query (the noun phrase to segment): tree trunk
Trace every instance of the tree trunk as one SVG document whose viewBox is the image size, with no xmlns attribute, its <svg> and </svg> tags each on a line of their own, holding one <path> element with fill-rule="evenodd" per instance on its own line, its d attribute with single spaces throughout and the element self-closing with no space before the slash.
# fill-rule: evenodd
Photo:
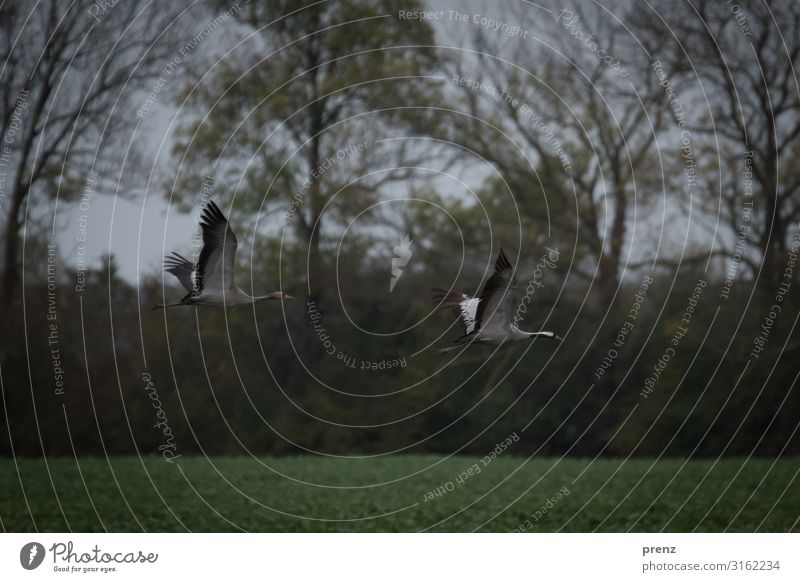
<svg viewBox="0 0 800 582">
<path fill-rule="evenodd" d="M 51 92 L 52 86 L 48 72 L 41 77 L 39 92 L 33 105 L 27 114 L 24 123 L 27 127 L 24 140 L 21 144 L 12 190 L 5 241 L 3 272 L 2 307 L 0 313 L 5 315 L 15 297 L 16 289 L 20 280 L 18 260 L 20 219 L 19 214 L 25 199 L 37 176 L 38 171 L 44 166 L 41 162 L 36 172 L 33 168 L 29 177 L 25 180 L 25 173 L 36 133 L 36 127 L 49 97 Z"/>
<path fill-rule="evenodd" d="M 2 303 L 2 312 L 5 317 L 15 297 L 16 290 L 19 280 L 17 257 L 19 246 L 19 220 L 18 216 L 21 199 L 15 192 L 12 202 L 12 206 L 9 212 L 4 241 L 3 278 Z"/>
</svg>

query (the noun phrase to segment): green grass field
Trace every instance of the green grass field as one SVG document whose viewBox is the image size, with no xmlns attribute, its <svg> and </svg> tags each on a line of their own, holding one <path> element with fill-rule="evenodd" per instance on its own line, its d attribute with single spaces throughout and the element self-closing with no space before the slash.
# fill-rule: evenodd
<svg viewBox="0 0 800 582">
<path fill-rule="evenodd" d="M 489 531 L 511 531 L 523 524 L 531 531 L 797 531 L 800 514 L 800 463 L 794 461 L 744 460 L 702 461 L 663 460 L 655 464 L 650 461 L 525 459 L 503 456 L 484 466 L 478 457 L 441 457 L 427 455 L 353 459 L 299 457 L 279 458 L 183 457 L 171 466 L 159 457 L 128 457 L 69 459 L 0 460 L 0 520 L 4 531 Z M 467 472 L 476 462 L 481 472 Z M 553 498 L 545 513 L 540 510 Z M 441 495 L 429 493 L 440 487 Z"/>
</svg>

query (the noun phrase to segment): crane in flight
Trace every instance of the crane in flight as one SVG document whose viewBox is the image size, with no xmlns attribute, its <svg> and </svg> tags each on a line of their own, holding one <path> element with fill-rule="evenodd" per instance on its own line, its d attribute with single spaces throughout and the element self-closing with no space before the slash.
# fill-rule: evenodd
<svg viewBox="0 0 800 582">
<path fill-rule="evenodd" d="M 433 298 L 437 309 L 452 308 L 465 330 L 464 334 L 454 341 L 458 345 L 434 349 L 434 353 L 440 354 L 455 350 L 473 343 L 493 345 L 500 345 L 504 343 L 542 337 L 561 341 L 561 337 L 550 331 L 527 332 L 519 329 L 513 319 L 513 301 L 510 290 L 516 287 L 516 281 L 511 264 L 501 249 L 495 264 L 494 272 L 486 283 L 478 296 L 472 296 L 464 293 L 433 288 Z"/>
<path fill-rule="evenodd" d="M 236 305 L 251 304 L 266 300 L 291 300 L 295 299 L 280 290 L 264 296 L 250 296 L 235 284 L 233 272 L 237 247 L 237 239 L 226 218 L 215 203 L 209 200 L 201 212 L 200 225 L 202 229 L 203 244 L 198 261 L 195 265 L 175 251 L 164 258 L 164 269 L 175 276 L 189 293 L 178 302 L 158 305 L 154 309 L 178 306 L 196 306 L 227 307 Z"/>
</svg>

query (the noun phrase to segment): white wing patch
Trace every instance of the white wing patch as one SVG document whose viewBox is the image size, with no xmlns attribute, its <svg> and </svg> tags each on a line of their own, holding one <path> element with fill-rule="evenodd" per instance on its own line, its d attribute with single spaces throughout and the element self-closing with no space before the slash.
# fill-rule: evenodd
<svg viewBox="0 0 800 582">
<path fill-rule="evenodd" d="M 471 297 L 463 294 L 464 300 L 459 303 L 459 307 L 462 321 L 465 326 L 466 334 L 470 334 L 474 332 L 476 325 L 476 318 L 478 305 L 481 299 L 477 297 Z"/>
</svg>

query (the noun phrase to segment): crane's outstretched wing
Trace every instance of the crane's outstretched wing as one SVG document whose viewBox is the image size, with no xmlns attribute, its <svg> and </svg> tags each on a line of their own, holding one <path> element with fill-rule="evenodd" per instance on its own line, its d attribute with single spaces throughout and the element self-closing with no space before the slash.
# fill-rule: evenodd
<svg viewBox="0 0 800 582">
<path fill-rule="evenodd" d="M 195 266 L 188 260 L 175 251 L 172 254 L 165 257 L 163 262 L 165 271 L 171 273 L 179 280 L 181 284 L 188 292 L 192 292 L 194 284 L 194 280 Z"/>
<path fill-rule="evenodd" d="M 507 335 L 512 319 L 513 300 L 509 289 L 516 286 L 516 281 L 513 276 L 513 269 L 501 248 L 500 252 L 496 261 L 494 273 L 484 286 L 479 297 L 476 315 L 476 329 L 486 334 L 495 334 L 503 336 Z"/>
<path fill-rule="evenodd" d="M 200 224 L 202 228 L 203 240 L 204 244 L 199 257 L 193 294 L 197 295 L 204 291 L 209 292 L 230 290 L 234 288 L 233 269 L 236 250 L 238 242 L 224 215 L 213 201 L 209 200 L 202 212 Z"/>
<path fill-rule="evenodd" d="M 464 334 L 469 336 L 476 328 L 476 315 L 479 302 L 479 298 L 455 291 L 449 291 L 437 288 L 432 289 L 433 296 L 433 300 L 438 309 L 442 309 L 451 308 L 465 329 Z"/>
</svg>

